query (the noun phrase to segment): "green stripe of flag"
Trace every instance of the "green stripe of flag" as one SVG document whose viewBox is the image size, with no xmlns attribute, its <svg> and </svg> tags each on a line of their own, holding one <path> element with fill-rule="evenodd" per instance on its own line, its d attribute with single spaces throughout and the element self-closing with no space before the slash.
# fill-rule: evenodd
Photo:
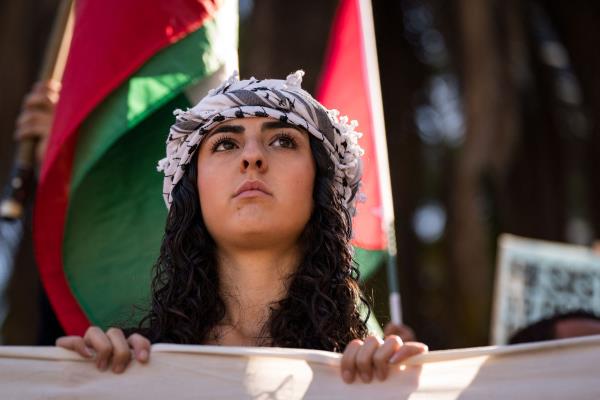
<svg viewBox="0 0 600 400">
<path fill-rule="evenodd" d="M 139 316 L 133 314 L 132 304 L 146 305 L 150 287 L 150 271 L 159 251 L 166 213 L 161 193 L 162 175 L 156 171 L 157 160 L 163 157 L 166 137 L 173 120 L 172 109 L 190 106 L 182 90 L 212 74 L 222 65 L 212 46 L 213 38 L 218 31 L 214 21 L 207 21 L 202 28 L 157 54 L 99 106 L 81 127 L 75 160 L 63 248 L 65 274 L 74 295 L 91 322 L 104 328 Z"/>
<path fill-rule="evenodd" d="M 385 261 L 387 257 L 387 252 L 382 250 L 368 250 L 354 246 L 355 251 L 354 258 L 359 267 L 361 281 L 366 281 L 382 266 Z"/>
</svg>

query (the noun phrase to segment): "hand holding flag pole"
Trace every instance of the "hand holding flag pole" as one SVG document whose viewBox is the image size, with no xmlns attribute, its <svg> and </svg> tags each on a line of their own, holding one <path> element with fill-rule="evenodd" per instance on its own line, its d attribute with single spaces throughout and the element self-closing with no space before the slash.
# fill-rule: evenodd
<svg viewBox="0 0 600 400">
<path fill-rule="evenodd" d="M 13 171 L 0 204 L 0 329 L 8 312 L 8 306 L 4 295 L 14 267 L 14 258 L 21 241 L 23 233 L 23 215 L 34 181 L 34 173 L 36 165 L 35 157 L 38 140 L 32 138 L 23 140 L 18 145 L 17 154 L 13 163 Z M 46 81 L 51 79 L 58 80 L 62 77 L 70 40 L 72 21 L 72 0 L 63 0 L 58 11 L 54 24 L 51 37 L 47 46 L 40 76 L 40 80 Z"/>
<path fill-rule="evenodd" d="M 19 142 L 13 165 L 12 173 L 0 203 L 0 219 L 14 221 L 22 218 L 26 204 L 30 196 L 34 181 L 34 173 L 36 165 L 35 154 L 39 140 L 32 138 L 28 138 Z M 64 70 L 72 33 L 73 15 L 73 0 L 63 0 L 60 4 L 49 41 L 45 52 L 41 70 L 39 76 L 39 81 L 60 81 Z"/>
</svg>

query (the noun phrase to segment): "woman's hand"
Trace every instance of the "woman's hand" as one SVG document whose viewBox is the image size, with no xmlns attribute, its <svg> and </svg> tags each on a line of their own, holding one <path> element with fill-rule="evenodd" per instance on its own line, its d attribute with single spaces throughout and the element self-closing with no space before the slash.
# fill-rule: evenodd
<svg viewBox="0 0 600 400">
<path fill-rule="evenodd" d="M 347 383 L 353 383 L 357 374 L 361 379 L 365 383 L 371 382 L 374 376 L 382 381 L 387 378 L 390 366 L 398 364 L 412 356 L 423 353 L 428 351 L 427 345 L 419 342 L 411 342 L 403 343 L 401 338 L 396 335 L 389 335 L 384 341 L 377 337 L 373 336 L 367 337 L 364 341 L 356 339 L 348 344 L 343 354 L 341 366 L 342 378 Z"/>
<path fill-rule="evenodd" d="M 29 93 L 24 98 L 21 112 L 17 120 L 16 126 L 15 139 L 21 141 L 28 139 L 34 139 L 39 140 L 36 153 L 37 163 L 41 164 L 47 145 L 48 138 L 50 134 L 61 87 L 60 82 L 51 80 L 37 82 Z"/>
<path fill-rule="evenodd" d="M 120 373 L 124 371 L 131 360 L 132 352 L 136 360 L 142 363 L 146 363 L 149 359 L 150 345 L 150 340 L 139 334 L 133 334 L 126 338 L 122 330 L 117 328 L 110 328 L 104 333 L 99 327 L 93 326 L 88 329 L 83 337 L 77 336 L 67 336 L 61 337 L 56 340 L 56 346 L 75 351 L 82 356 L 86 358 L 90 358 L 95 357 L 96 364 L 99 370 L 103 371 L 107 369 L 111 366 L 114 373 Z"/>
</svg>

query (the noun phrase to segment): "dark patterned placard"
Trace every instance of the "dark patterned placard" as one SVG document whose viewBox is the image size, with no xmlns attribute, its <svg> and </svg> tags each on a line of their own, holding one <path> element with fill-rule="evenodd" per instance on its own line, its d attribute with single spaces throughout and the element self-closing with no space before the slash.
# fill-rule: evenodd
<svg viewBox="0 0 600 400">
<path fill-rule="evenodd" d="M 499 240 L 499 245 L 492 325 L 491 330 L 492 344 L 505 344 L 513 333 L 523 327 L 553 315 L 575 310 L 583 310 L 600 314 L 600 257 L 586 247 L 522 238 L 510 235 L 502 235 Z"/>
</svg>

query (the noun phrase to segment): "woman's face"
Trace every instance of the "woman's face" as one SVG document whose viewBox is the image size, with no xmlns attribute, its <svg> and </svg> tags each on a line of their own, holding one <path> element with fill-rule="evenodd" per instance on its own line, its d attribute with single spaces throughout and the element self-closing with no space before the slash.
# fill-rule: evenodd
<svg viewBox="0 0 600 400">
<path fill-rule="evenodd" d="M 313 207 L 312 194 L 316 168 L 310 147 L 308 133 L 272 118 L 241 118 L 226 121 L 217 126 L 203 139 L 198 156 L 198 177 L 197 182 L 202 214 L 208 230 L 218 245 L 245 249 L 278 246 L 294 246 L 308 221 Z"/>
</svg>

